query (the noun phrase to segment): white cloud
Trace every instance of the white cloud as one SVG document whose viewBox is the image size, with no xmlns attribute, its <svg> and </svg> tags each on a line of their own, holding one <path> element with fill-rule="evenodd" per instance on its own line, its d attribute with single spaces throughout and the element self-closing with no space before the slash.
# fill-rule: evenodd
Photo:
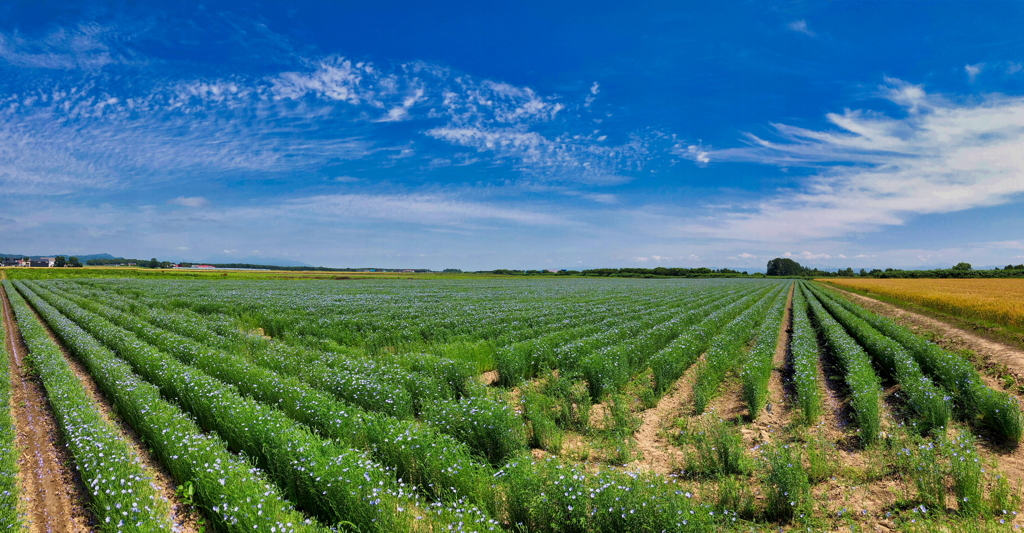
<svg viewBox="0 0 1024 533">
<path fill-rule="evenodd" d="M 205 172 L 293 172 L 297 169 L 315 171 L 328 162 L 365 158 L 391 148 L 366 129 L 379 122 L 430 121 L 425 129 L 410 132 L 474 150 L 475 159 L 457 153 L 450 164 L 469 164 L 485 157 L 536 178 L 604 184 L 625 181 L 620 171 L 638 169 L 650 156 L 639 135 L 618 146 L 608 146 L 606 136 L 579 132 L 579 114 L 584 112 L 584 101 L 569 102 L 559 95 L 541 94 L 529 87 L 478 78 L 444 67 L 425 63 L 379 64 L 332 55 L 308 58 L 289 55 L 286 60 L 296 67 L 265 76 L 231 75 L 220 78 L 159 79 L 151 85 L 118 83 L 119 77 L 96 74 L 128 63 L 145 68 L 146 61 L 129 47 L 117 46 L 133 35 L 118 27 L 80 26 L 52 31 L 48 36 L 29 39 L 17 33 L 0 33 L 0 66 L 66 70 L 59 82 L 41 78 L 40 86 L 0 96 L 0 186 L 8 194 L 65 194 L 88 189 L 137 187 L 147 181 L 165 181 L 201 169 Z M 246 22 L 240 26 L 259 34 L 263 40 L 282 39 Z M 596 82 L 585 95 L 589 103 L 600 91 Z M 141 79 L 156 73 L 131 73 Z"/>
<path fill-rule="evenodd" d="M 339 176 L 332 178 L 333 181 L 341 183 L 352 183 L 360 181 L 360 179 L 355 177 L 349 176 Z"/>
<path fill-rule="evenodd" d="M 710 152 L 700 145 L 689 145 L 685 146 L 677 145 L 672 149 L 672 153 L 701 164 L 706 164 L 710 162 Z"/>
<path fill-rule="evenodd" d="M 126 47 L 120 47 L 116 50 L 108 44 L 114 33 L 112 28 L 94 24 L 82 24 L 74 27 L 58 28 L 43 36 L 31 37 L 18 33 L 8 34 L 0 34 L 0 60 L 14 66 L 29 68 L 60 70 L 70 70 L 74 69 L 93 70 L 117 63 L 133 63 L 140 60 L 131 54 Z"/>
<path fill-rule="evenodd" d="M 795 32 L 804 34 L 812 37 L 815 36 L 815 33 L 809 29 L 807 24 L 805 20 L 797 20 L 787 24 L 787 28 Z"/>
<path fill-rule="evenodd" d="M 594 82 L 591 87 L 589 93 L 585 99 L 584 107 L 590 107 L 596 99 L 596 97 L 600 91 L 598 82 Z"/>
<path fill-rule="evenodd" d="M 187 197 L 181 196 L 167 201 L 168 204 L 196 208 L 205 207 L 211 204 L 205 197 Z"/>
<path fill-rule="evenodd" d="M 871 111 L 851 110 L 827 116 L 836 130 L 821 131 L 776 124 L 775 129 L 784 142 L 776 142 L 749 135 L 750 147 L 712 151 L 709 158 L 724 161 L 751 161 L 782 166 L 802 166 L 820 169 L 800 189 L 784 191 L 774 197 L 746 205 L 745 212 L 726 213 L 709 222 L 686 224 L 682 229 L 689 233 L 722 237 L 797 242 L 812 238 L 825 238 L 901 224 L 913 215 L 950 212 L 1005 203 L 1020 197 L 1024 190 L 1024 98 L 990 95 L 978 103 L 959 104 L 928 94 L 920 87 L 889 79 L 881 94 L 905 108 L 907 116 L 895 119 Z"/>
<path fill-rule="evenodd" d="M 179 246 L 174 248 L 177 250 L 182 251 L 188 251 L 190 248 L 186 246 Z"/>
<path fill-rule="evenodd" d="M 738 255 L 738 258 L 745 259 L 757 259 L 757 256 L 745 252 Z"/>
<path fill-rule="evenodd" d="M 635 260 L 633 261 L 644 263 L 648 262 L 651 259 L 647 257 L 636 257 L 632 259 Z"/>
<path fill-rule="evenodd" d="M 808 260 L 831 259 L 832 257 L 831 255 L 824 253 L 815 254 L 808 251 L 804 251 L 796 255 L 790 252 L 782 254 L 783 257 L 792 258 L 796 258 Z"/>
<path fill-rule="evenodd" d="M 843 254 L 839 254 L 837 257 L 837 258 L 842 259 L 846 259 L 847 257 Z"/>
<path fill-rule="evenodd" d="M 230 254 L 238 252 L 238 250 L 236 249 L 224 249 L 222 253 L 226 254 Z"/>
<path fill-rule="evenodd" d="M 1007 74 L 1013 75 L 1020 71 L 1024 70 L 1024 65 L 1019 62 L 1009 62 L 1006 69 Z"/>
<path fill-rule="evenodd" d="M 876 255 L 860 254 L 857 255 L 853 257 L 858 258 L 872 258 L 876 257 Z"/>
<path fill-rule="evenodd" d="M 361 221 L 368 219 L 427 225 L 456 226 L 475 221 L 493 220 L 533 226 L 577 225 L 559 216 L 546 213 L 465 200 L 434 194 L 378 195 L 360 194 L 337 194 L 316 196 L 294 199 L 275 205 L 263 207 L 248 207 L 222 210 L 211 216 L 219 220 L 259 220 L 272 218 L 309 219 L 325 221 Z"/>
<path fill-rule="evenodd" d="M 972 83 L 974 82 L 985 66 L 984 62 L 972 65 L 965 65 L 964 69 Z"/>
</svg>

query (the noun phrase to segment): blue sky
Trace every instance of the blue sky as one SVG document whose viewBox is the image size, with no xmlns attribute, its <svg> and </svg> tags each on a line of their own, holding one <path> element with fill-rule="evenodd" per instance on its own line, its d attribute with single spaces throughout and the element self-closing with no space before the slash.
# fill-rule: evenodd
<svg viewBox="0 0 1024 533">
<path fill-rule="evenodd" d="M 772 257 L 787 256 L 818 267 L 993 265 L 1024 262 L 1024 3 L 1019 2 L 833 2 L 272 2 L 4 2 L 0 14 L 0 253 L 73 253 L 202 260 L 281 258 L 318 265 L 478 269 L 688 266 L 760 268 Z"/>
</svg>

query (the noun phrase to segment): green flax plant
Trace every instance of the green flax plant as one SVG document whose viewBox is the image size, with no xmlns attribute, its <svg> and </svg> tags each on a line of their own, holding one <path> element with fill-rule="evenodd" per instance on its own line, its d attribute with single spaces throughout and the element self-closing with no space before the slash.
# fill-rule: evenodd
<svg viewBox="0 0 1024 533">
<path fill-rule="evenodd" d="M 261 530 L 316 532 L 326 530 L 296 510 L 267 479 L 265 474 L 229 451 L 223 441 L 206 433 L 181 409 L 165 400 L 157 387 L 143 380 L 132 371 L 131 367 L 84 330 L 30 290 L 22 286 L 23 294 L 62 340 L 86 367 L 103 393 L 112 400 L 119 413 L 147 443 L 178 484 L 192 483 L 195 488 L 194 499 L 218 529 L 234 532 Z"/>
<path fill-rule="evenodd" d="M 9 280 L 4 285 L 18 321 L 20 331 L 28 348 L 26 359 L 40 378 L 64 439 L 74 459 L 74 465 L 81 476 L 90 498 L 89 505 L 102 531 L 123 531 L 150 532 L 171 530 L 170 513 L 165 501 L 160 498 L 139 458 L 114 424 L 103 417 L 99 407 L 85 388 L 58 347 L 22 298 L 14 289 Z"/>
</svg>

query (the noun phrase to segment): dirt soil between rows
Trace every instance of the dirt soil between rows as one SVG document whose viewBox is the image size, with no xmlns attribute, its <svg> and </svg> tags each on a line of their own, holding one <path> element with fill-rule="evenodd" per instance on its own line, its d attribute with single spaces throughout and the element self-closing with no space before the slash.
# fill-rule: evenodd
<svg viewBox="0 0 1024 533">
<path fill-rule="evenodd" d="M 16 443 L 21 452 L 18 466 L 23 509 L 30 533 L 73 533 L 90 531 L 91 514 L 85 509 L 86 491 L 74 470 L 71 456 L 61 442 L 58 426 L 47 400 L 42 384 L 29 372 L 23 359 L 26 349 L 22 340 L 5 289 L 0 286 L 7 337 L 5 341 L 11 358 L 12 384 L 12 410 L 17 436 Z"/>
</svg>

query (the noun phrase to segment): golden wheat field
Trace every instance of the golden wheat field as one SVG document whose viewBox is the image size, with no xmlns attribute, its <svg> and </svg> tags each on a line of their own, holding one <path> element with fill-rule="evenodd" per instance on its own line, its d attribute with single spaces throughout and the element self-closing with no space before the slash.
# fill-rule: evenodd
<svg viewBox="0 0 1024 533">
<path fill-rule="evenodd" d="M 828 279 L 823 281 L 909 302 L 961 317 L 979 319 L 1017 328 L 1024 327 L 1024 279 Z"/>
</svg>

